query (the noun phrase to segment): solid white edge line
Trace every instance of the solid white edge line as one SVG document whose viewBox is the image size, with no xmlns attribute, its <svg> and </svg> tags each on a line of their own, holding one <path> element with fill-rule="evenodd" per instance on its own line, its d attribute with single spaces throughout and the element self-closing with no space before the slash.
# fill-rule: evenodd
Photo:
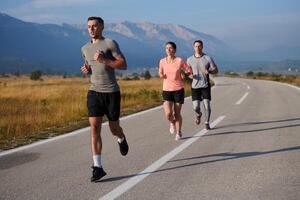
<svg viewBox="0 0 300 200">
<path fill-rule="evenodd" d="M 300 87 L 297 87 L 297 86 L 286 83 L 276 82 L 278 81 L 271 81 L 277 83 L 278 84 L 290 87 L 298 90 L 299 91 L 300 91 Z"/>
<path fill-rule="evenodd" d="M 10 154 L 20 151 L 37 146 L 43 144 L 54 141 L 64 138 L 76 135 L 81 133 L 90 129 L 90 127 L 87 127 L 62 135 L 56 136 L 55 137 L 43 140 L 27 145 L 23 146 L 8 150 L 6 150 L 2 152 L 0 152 L 0 157 Z"/>
<path fill-rule="evenodd" d="M 257 79 L 257 81 L 261 81 L 272 82 L 273 83 L 282 85 L 290 87 L 295 89 L 299 91 L 300 91 L 300 87 L 287 83 L 278 82 L 278 81 L 269 80 Z"/>
<path fill-rule="evenodd" d="M 248 96 L 249 92 L 247 92 L 240 98 L 242 99 L 240 99 L 234 104 L 238 105 L 242 103 L 247 96 Z"/>
<path fill-rule="evenodd" d="M 77 135 L 90 130 L 90 127 L 87 127 L 73 131 L 69 133 L 66 133 L 62 135 L 56 136 L 52 138 L 47 139 L 35 142 L 31 144 L 26 145 L 19 147 L 13 149 L 7 150 L 0 152 L 0 157 L 14 153 L 20 151 L 24 150 L 37 146 L 51 142 L 61 139 Z M 120 121 L 122 121 L 126 119 L 138 116 L 144 114 L 148 112 L 154 111 L 162 108 L 161 104 L 160 106 L 159 106 L 146 110 L 136 113 L 120 118 Z M 108 122 L 106 122 L 101 125 L 108 125 Z M 191 97 L 187 97 L 185 98 L 189 98 Z"/>
<path fill-rule="evenodd" d="M 204 129 L 201 130 L 201 131 L 197 133 L 191 138 L 186 141 L 168 153 L 156 161 L 146 168 L 141 172 L 137 174 L 133 177 L 129 179 L 128 180 L 117 187 L 110 192 L 100 198 L 100 200 L 108 200 L 115 199 L 121 195 L 126 192 L 141 181 L 152 173 L 163 165 L 172 158 L 178 154 L 189 146 L 196 141 L 208 131 Z M 226 116 L 219 116 L 215 121 L 211 123 L 211 127 L 214 127 L 223 120 Z"/>
</svg>

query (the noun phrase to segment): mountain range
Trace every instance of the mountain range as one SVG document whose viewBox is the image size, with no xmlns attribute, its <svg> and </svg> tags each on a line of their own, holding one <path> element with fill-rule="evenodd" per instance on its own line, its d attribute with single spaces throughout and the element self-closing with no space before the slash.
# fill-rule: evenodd
<svg viewBox="0 0 300 200">
<path fill-rule="evenodd" d="M 65 24 L 60 25 L 52 24 L 40 24 L 23 21 L 0 12 L 0 73 L 28 73 L 36 69 L 41 70 L 46 73 L 71 74 L 80 73 L 79 69 L 83 62 L 80 49 L 83 45 L 89 41 L 89 36 L 85 25 L 79 24 L 75 25 Z M 192 54 L 193 50 L 192 45 L 194 40 L 201 39 L 204 43 L 204 50 L 207 54 L 212 56 L 219 65 L 224 63 L 225 68 L 231 66 L 232 62 L 249 59 L 254 60 L 257 58 L 262 61 L 265 58 L 261 55 L 267 55 L 267 58 L 272 60 L 272 51 L 262 54 L 258 52 L 247 54 L 239 52 L 219 39 L 211 35 L 204 33 L 195 31 L 181 25 L 167 24 L 157 24 L 146 22 L 132 23 L 134 22 L 125 21 L 121 23 L 106 23 L 103 36 L 116 40 L 119 44 L 121 49 L 127 60 L 129 69 L 157 67 L 159 59 L 165 55 L 164 50 L 164 44 L 168 41 L 174 41 L 177 45 L 177 55 L 186 58 Z M 287 48 L 282 55 L 277 48 L 276 55 L 276 59 L 280 59 L 289 58 L 284 56 L 292 55 L 292 58 L 300 58 L 300 49 L 293 49 L 291 54 Z"/>
</svg>

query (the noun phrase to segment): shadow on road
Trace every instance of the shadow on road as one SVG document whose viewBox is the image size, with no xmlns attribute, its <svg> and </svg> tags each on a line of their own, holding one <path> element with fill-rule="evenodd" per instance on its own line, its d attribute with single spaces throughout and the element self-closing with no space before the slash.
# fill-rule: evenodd
<svg viewBox="0 0 300 200">
<path fill-rule="evenodd" d="M 143 174 L 133 174 L 131 175 L 121 176 L 106 178 L 105 180 L 105 178 L 98 181 L 96 182 L 107 182 L 118 181 L 124 179 L 128 179 L 135 176 L 141 175 Z"/>
<path fill-rule="evenodd" d="M 258 151 L 248 152 L 232 153 L 228 152 L 222 153 L 213 154 L 200 156 L 185 158 L 181 159 L 177 159 L 168 161 L 168 163 L 173 162 L 183 161 L 190 160 L 194 160 L 206 158 L 215 157 L 222 157 L 222 158 L 206 161 L 199 162 L 195 163 L 178 166 L 164 169 L 158 170 L 154 172 L 159 172 L 169 170 L 186 167 L 192 166 L 205 164 L 212 163 L 229 160 L 252 157 L 257 156 L 262 156 L 270 154 L 286 152 L 293 151 L 300 151 L 300 146 L 294 146 L 296 147 L 291 147 L 279 149 L 268 151 Z"/>
<path fill-rule="evenodd" d="M 208 134 L 204 135 L 203 137 L 213 136 L 220 135 L 232 134 L 249 133 L 254 132 L 265 131 L 277 129 L 281 129 L 285 128 L 296 127 L 300 126 L 300 124 L 292 124 L 294 125 L 279 126 L 267 128 L 255 129 L 251 130 L 247 130 L 231 131 L 223 132 Z"/>
<path fill-rule="evenodd" d="M 260 124 L 273 123 L 284 122 L 295 121 L 299 120 L 300 122 L 300 118 L 293 118 L 289 119 L 275 120 L 266 121 L 256 122 L 249 122 L 243 123 L 231 124 L 220 126 L 219 126 L 213 129 L 227 128 L 228 127 L 242 126 L 255 125 Z"/>
<path fill-rule="evenodd" d="M 270 154 L 286 152 L 293 151 L 300 151 L 300 146 L 296 146 L 294 147 L 284 148 L 275 150 L 267 151 L 257 151 L 247 152 L 233 153 L 227 152 L 200 156 L 171 160 L 167 162 L 169 163 L 182 161 L 193 160 L 201 159 L 205 158 L 222 157 L 222 158 L 205 161 L 189 164 L 173 167 L 157 170 L 153 172 L 141 173 L 124 176 L 121 176 L 113 177 L 101 180 L 98 182 L 105 182 L 118 181 L 124 179 L 128 179 L 132 177 L 138 176 L 155 173 L 160 172 L 177 169 L 187 167 L 212 163 L 224 161 L 250 157 L 267 155 Z"/>
<path fill-rule="evenodd" d="M 264 124 L 273 123 L 288 122 L 295 121 L 299 120 L 300 121 L 300 118 L 290 118 L 292 119 L 274 120 L 258 122 L 251 122 L 232 124 L 225 125 L 214 127 L 216 128 L 212 128 L 212 130 L 206 134 L 202 136 L 191 136 L 183 137 L 183 140 L 185 140 L 196 137 L 203 137 L 221 135 L 231 134 L 248 133 L 255 132 L 272 130 L 277 129 L 281 129 L 285 128 L 296 127 L 300 126 L 300 123 L 299 124 L 295 124 L 282 126 L 278 126 L 274 127 L 257 129 L 249 130 L 230 131 L 222 132 L 210 133 L 213 132 L 215 130 L 219 130 L 219 129 L 231 127 L 246 126 Z"/>
<path fill-rule="evenodd" d="M 38 153 L 29 153 L 20 152 L 7 156 L 1 157 L 0 160 L 0 169 L 9 169 L 9 168 L 24 164 L 30 162 L 37 160 L 40 156 L 40 154 Z"/>
</svg>

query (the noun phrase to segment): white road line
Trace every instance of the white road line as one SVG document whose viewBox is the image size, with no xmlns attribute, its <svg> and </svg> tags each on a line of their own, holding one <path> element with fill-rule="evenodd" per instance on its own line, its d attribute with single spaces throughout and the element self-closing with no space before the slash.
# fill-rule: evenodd
<svg viewBox="0 0 300 200">
<path fill-rule="evenodd" d="M 250 89 L 250 87 L 247 83 L 243 82 L 241 83 L 246 86 L 249 91 Z"/>
<path fill-rule="evenodd" d="M 274 82 L 278 84 L 279 84 L 291 87 L 291 88 L 298 89 L 296 90 L 300 91 L 300 87 L 295 86 L 290 84 L 284 83 L 273 81 Z"/>
<path fill-rule="evenodd" d="M 235 104 L 238 105 L 242 103 L 247 96 L 248 96 L 249 92 L 246 92 L 242 97 L 242 98 L 238 100 Z"/>
<path fill-rule="evenodd" d="M 29 148 L 30 148 L 43 144 L 58 140 L 64 138 L 76 135 L 89 130 L 90 128 L 91 127 L 87 127 L 62 135 L 47 139 L 43 140 L 27 145 L 19 147 L 9 150 L 4 151 L 0 153 L 0 157 L 20 151 L 25 150 Z"/>
<path fill-rule="evenodd" d="M 27 145 L 26 145 L 9 150 L 8 150 L 1 152 L 0 153 L 0 158 L 6 155 L 7 155 L 24 150 L 34 147 L 39 145 L 44 144 L 58 140 L 76 135 L 81 134 L 90 130 L 90 127 L 86 127 L 66 134 L 43 140 Z M 121 121 L 134 117 L 147 113 L 153 111 L 160 109 L 162 109 L 162 107 L 161 105 L 156 107 L 143 111 L 130 115 L 120 118 L 120 122 Z M 106 122 L 102 124 L 105 126 L 109 125 L 108 124 L 108 122 Z M 189 98 L 191 97 L 187 97 L 185 98 Z"/>
<path fill-rule="evenodd" d="M 102 197 L 101 196 L 100 200 L 108 200 L 115 199 L 121 195 L 126 192 L 141 181 L 152 173 L 163 165 L 172 158 L 178 154 L 189 146 L 196 141 L 202 136 L 209 131 L 204 129 L 199 132 L 194 135 L 194 136 L 183 143 L 179 146 L 174 149 L 170 152 L 165 155 L 158 160 L 153 163 L 141 172 L 137 174 L 136 175 L 117 187 L 113 190 Z M 219 116 L 215 121 L 211 123 L 211 127 L 215 126 L 222 121 L 225 117 L 226 116 Z"/>
<path fill-rule="evenodd" d="M 247 87 L 248 91 L 250 88 L 250 86 L 246 83 L 242 83 Z"/>
</svg>

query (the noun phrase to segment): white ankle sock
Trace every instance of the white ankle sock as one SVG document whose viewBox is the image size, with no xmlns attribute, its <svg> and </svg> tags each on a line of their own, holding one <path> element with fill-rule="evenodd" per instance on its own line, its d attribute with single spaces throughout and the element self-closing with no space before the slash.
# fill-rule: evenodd
<svg viewBox="0 0 300 200">
<path fill-rule="evenodd" d="M 95 167 L 102 167 L 101 160 L 101 155 L 93 155 L 94 168 Z"/>
<path fill-rule="evenodd" d="M 118 140 L 118 143 L 122 143 L 124 141 L 124 137 L 116 139 Z"/>
</svg>

